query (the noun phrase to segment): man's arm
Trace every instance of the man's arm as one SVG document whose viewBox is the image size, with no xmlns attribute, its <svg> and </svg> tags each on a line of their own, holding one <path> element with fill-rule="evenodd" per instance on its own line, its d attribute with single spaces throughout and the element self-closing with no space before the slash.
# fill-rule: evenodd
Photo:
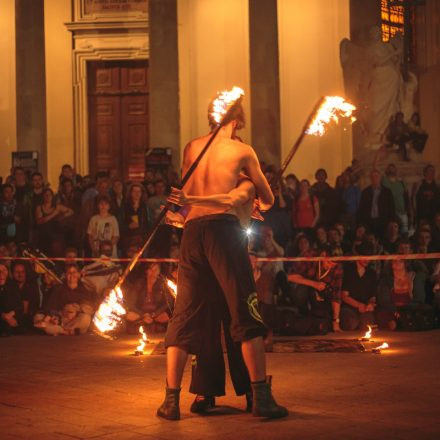
<svg viewBox="0 0 440 440">
<path fill-rule="evenodd" d="M 251 179 L 254 184 L 260 205 L 260 209 L 263 211 L 269 210 L 272 206 L 274 202 L 274 196 L 270 187 L 270 186 L 261 169 L 255 152 L 249 145 L 249 151 L 244 160 L 244 168 L 247 176 Z"/>
</svg>

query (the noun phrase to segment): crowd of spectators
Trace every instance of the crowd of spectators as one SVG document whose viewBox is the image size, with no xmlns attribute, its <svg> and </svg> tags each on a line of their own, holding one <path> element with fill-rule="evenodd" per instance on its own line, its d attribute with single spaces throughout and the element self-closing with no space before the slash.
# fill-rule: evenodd
<svg viewBox="0 0 440 440">
<path fill-rule="evenodd" d="M 368 324 L 384 329 L 424 330 L 438 326 L 440 298 L 440 261 L 434 259 L 337 262 L 330 260 L 333 256 L 426 253 L 440 252 L 440 189 L 435 180 L 435 168 L 430 165 L 424 168 L 422 179 L 411 188 L 402 181 L 394 164 L 389 163 L 383 176 L 376 168 L 371 171 L 369 185 L 361 190 L 350 167 L 337 178 L 334 188 L 328 183 L 325 169 L 316 170 L 314 183 L 291 174 L 274 183 L 277 171 L 274 167 L 261 164 L 266 176 L 272 184 L 275 200 L 274 206 L 263 214 L 264 223 L 255 222 L 249 237 L 249 251 L 256 281 L 261 315 L 271 329 L 268 345 L 272 333 L 309 335 L 344 330 L 364 330 Z M 56 186 L 47 184 L 40 172 L 29 174 L 21 167 L 14 168 L 1 186 L 0 211 L 0 335 L 6 335 L 34 331 L 55 335 L 81 334 L 88 331 L 95 311 L 124 268 L 125 261 L 112 261 L 111 258 L 131 258 L 140 248 L 148 231 L 165 203 L 171 187 L 178 184 L 178 175 L 171 169 L 147 170 L 144 182 L 124 182 L 112 173 L 99 172 L 94 176 L 79 176 L 70 165 L 64 165 Z M 139 263 L 131 272 L 123 287 L 127 312 L 123 327 L 129 332 L 136 332 L 142 323 L 151 331 L 164 331 L 172 310 L 173 297 L 167 285 L 167 277 L 175 280 L 177 265 L 173 263 Z M 178 258 L 181 231 L 162 223 L 145 257 Z M 295 262 L 259 261 L 257 257 L 330 257 L 325 262 L 299 261 Z M 43 257 L 39 262 L 19 259 L 24 255 Z M 45 260 L 49 258 L 62 257 L 62 261 Z"/>
</svg>

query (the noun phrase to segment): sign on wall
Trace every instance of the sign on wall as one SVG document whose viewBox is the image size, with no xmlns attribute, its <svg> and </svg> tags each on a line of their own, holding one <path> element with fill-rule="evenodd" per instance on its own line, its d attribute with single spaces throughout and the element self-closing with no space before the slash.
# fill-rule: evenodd
<svg viewBox="0 0 440 440">
<path fill-rule="evenodd" d="M 112 13 L 112 14 L 122 12 L 142 12 L 147 13 L 148 9 L 148 0 L 84 0 L 84 13 L 87 15 L 95 14 Z"/>
</svg>

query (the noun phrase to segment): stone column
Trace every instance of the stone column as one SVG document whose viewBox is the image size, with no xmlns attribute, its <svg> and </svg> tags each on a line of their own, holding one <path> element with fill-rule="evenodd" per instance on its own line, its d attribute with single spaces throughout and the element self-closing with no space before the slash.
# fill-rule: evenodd
<svg viewBox="0 0 440 440">
<path fill-rule="evenodd" d="M 47 177 L 46 125 L 46 98 L 45 75 L 45 52 L 44 29 L 44 0 L 16 0 L 15 4 L 16 22 L 16 77 L 17 147 L 18 151 L 37 151 L 39 156 L 39 169 Z"/>
<path fill-rule="evenodd" d="M 249 0 L 250 68 L 251 108 L 252 132 L 252 144 L 261 160 L 279 167 L 281 161 L 280 124 L 279 71 L 278 40 L 277 0 Z"/>
<path fill-rule="evenodd" d="M 149 0 L 149 39 L 150 49 L 149 72 L 149 89 L 150 97 L 149 101 L 150 125 L 150 147 L 168 147 L 172 149 L 174 166 L 178 167 L 180 162 L 179 139 L 179 106 L 178 65 L 177 13 L 177 0 Z"/>
</svg>

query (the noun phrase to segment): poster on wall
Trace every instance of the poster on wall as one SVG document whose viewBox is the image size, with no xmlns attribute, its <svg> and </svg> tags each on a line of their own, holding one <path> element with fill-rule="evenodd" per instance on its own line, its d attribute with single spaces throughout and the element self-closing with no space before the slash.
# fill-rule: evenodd
<svg viewBox="0 0 440 440">
<path fill-rule="evenodd" d="M 147 13 L 148 9 L 148 0 L 84 0 L 84 11 L 85 15 L 100 14 L 110 13 L 111 14 L 123 12 L 136 12 Z"/>
</svg>

